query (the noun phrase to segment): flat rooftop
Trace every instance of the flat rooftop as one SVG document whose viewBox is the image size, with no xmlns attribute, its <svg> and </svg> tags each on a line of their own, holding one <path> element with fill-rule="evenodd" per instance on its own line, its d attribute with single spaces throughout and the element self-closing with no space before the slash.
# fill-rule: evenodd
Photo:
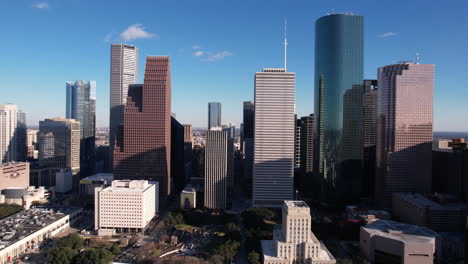
<svg viewBox="0 0 468 264">
<path fill-rule="evenodd" d="M 26 210 L 0 220 L 0 250 L 7 247 L 47 226 L 48 226 L 61 219 L 77 209 L 66 209 L 59 211 L 52 209 L 34 208 L 32 209 Z"/>
<path fill-rule="evenodd" d="M 449 203 L 440 203 L 432 200 L 420 194 L 400 193 L 396 193 L 398 194 L 394 194 L 394 195 L 402 198 L 421 208 L 429 208 L 432 210 L 459 210 L 466 209 L 466 205 L 459 203 L 447 202 Z"/>
<path fill-rule="evenodd" d="M 114 177 L 113 173 L 98 173 L 84 178 L 79 181 L 113 181 L 114 179 Z"/>
<path fill-rule="evenodd" d="M 30 163 L 26 162 L 20 162 L 12 161 L 14 162 L 0 163 L 0 167 L 7 167 L 19 165 L 26 165 Z"/>
<path fill-rule="evenodd" d="M 438 235 L 437 233 L 425 227 L 418 226 L 389 220 L 378 220 L 362 228 L 371 234 L 376 235 L 387 237 L 402 241 L 410 242 L 423 243 L 427 243 L 433 241 Z"/>
<path fill-rule="evenodd" d="M 302 201 L 287 200 L 285 201 L 284 202 L 287 207 L 296 207 L 309 208 L 309 207 L 306 202 Z"/>
</svg>

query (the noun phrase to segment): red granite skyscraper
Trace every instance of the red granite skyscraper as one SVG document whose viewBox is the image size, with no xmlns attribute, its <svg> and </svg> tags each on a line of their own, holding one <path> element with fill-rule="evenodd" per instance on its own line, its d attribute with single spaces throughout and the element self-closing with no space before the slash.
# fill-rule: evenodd
<svg viewBox="0 0 468 264">
<path fill-rule="evenodd" d="M 392 193 L 404 192 L 409 193 L 431 193 L 431 188 L 433 110 L 434 69 L 434 65 L 428 64 L 404 63 L 378 68 L 377 119 L 376 148 L 376 161 L 377 173 L 375 195 L 378 206 L 389 206 Z"/>
<path fill-rule="evenodd" d="M 147 56 L 144 80 L 144 84 L 129 85 L 127 100 L 124 113 L 124 124 L 117 137 L 117 143 L 114 152 L 114 173 L 115 179 L 141 179 L 159 182 L 159 198 L 162 203 L 170 193 L 171 133 L 171 93 L 170 64 L 168 56 Z"/>
</svg>

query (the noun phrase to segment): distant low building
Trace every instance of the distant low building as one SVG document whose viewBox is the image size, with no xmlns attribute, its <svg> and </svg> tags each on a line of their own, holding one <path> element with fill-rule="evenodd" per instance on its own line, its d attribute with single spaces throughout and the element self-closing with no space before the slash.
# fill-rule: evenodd
<svg viewBox="0 0 468 264">
<path fill-rule="evenodd" d="M 421 226 L 425 226 L 437 232 L 448 232 L 463 231 L 466 227 L 466 205 L 454 202 L 440 200 L 439 202 L 429 197 L 418 194 L 397 193 L 392 196 L 392 210 L 393 216 L 403 222 Z"/>
<path fill-rule="evenodd" d="M 81 196 L 94 196 L 95 194 L 95 188 L 99 188 L 98 187 L 103 189 L 107 187 L 111 186 L 112 182 L 114 179 L 114 177 L 112 173 L 98 173 L 87 177 L 80 180 L 79 192 Z"/>
<path fill-rule="evenodd" d="M 34 186 L 30 186 L 28 187 L 11 187 L 3 190 L 0 196 L 0 203 L 11 204 L 16 204 L 24 207 L 24 209 L 29 209 L 33 202 L 43 203 L 47 203 L 48 194 L 44 187 L 34 188 Z"/>
<path fill-rule="evenodd" d="M 132 232 L 142 232 L 158 211 L 158 183 L 151 183 L 145 180 L 114 180 L 111 186 L 103 189 L 99 188 L 95 188 L 95 229 L 98 230 L 98 235 L 113 235 L 117 232 L 127 233 Z"/>
<path fill-rule="evenodd" d="M 347 206 L 346 209 L 346 217 L 349 219 L 357 219 L 362 220 L 366 223 L 364 224 L 369 224 L 375 221 L 380 220 L 388 220 L 392 217 L 390 217 L 390 213 L 384 210 L 369 210 L 365 208 L 361 208 L 357 206 Z"/>
<path fill-rule="evenodd" d="M 433 264 L 435 260 L 439 238 L 437 233 L 425 227 L 416 226 L 388 220 L 379 220 L 361 228 L 360 235 L 360 248 L 362 253 L 373 263 L 411 264 Z"/>
<path fill-rule="evenodd" d="M 180 197 L 180 207 L 184 209 L 195 208 L 196 208 L 196 189 L 192 187 L 188 186 L 181 192 Z"/>
<path fill-rule="evenodd" d="M 303 201 L 284 201 L 282 208 L 282 226 L 281 230 L 273 230 L 273 240 L 262 240 L 261 245 L 263 254 L 264 264 L 289 264 L 293 263 L 322 264 L 335 264 L 336 260 L 327 249 L 324 244 L 317 239 L 311 230 L 311 218 L 309 206 Z"/>
</svg>

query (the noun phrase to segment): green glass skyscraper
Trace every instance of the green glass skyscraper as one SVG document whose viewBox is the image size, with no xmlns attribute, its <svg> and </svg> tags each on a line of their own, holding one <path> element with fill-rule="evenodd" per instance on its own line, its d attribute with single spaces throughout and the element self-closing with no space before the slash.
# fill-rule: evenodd
<svg viewBox="0 0 468 264">
<path fill-rule="evenodd" d="M 314 153 L 314 173 L 317 187 L 316 191 L 322 199 L 342 201 L 350 201 L 359 199 L 361 194 L 361 179 L 363 164 L 363 36 L 364 20 L 363 16 L 351 14 L 332 14 L 320 18 L 316 21 L 315 36 L 315 99 L 314 103 L 316 120 L 315 124 Z"/>
</svg>

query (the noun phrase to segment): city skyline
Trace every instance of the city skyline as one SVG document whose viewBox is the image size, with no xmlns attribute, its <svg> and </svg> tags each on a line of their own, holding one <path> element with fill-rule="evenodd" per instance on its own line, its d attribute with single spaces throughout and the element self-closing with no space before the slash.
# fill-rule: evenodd
<svg viewBox="0 0 468 264">
<path fill-rule="evenodd" d="M 314 58 L 314 21 L 339 6 L 334 12 L 351 12 L 365 16 L 364 79 L 376 79 L 377 68 L 407 59 L 414 59 L 416 52 L 421 52 L 421 63 L 436 64 L 437 73 L 435 81 L 434 131 L 468 131 L 468 122 L 456 122 L 468 114 L 468 110 L 464 105 L 463 89 L 468 83 L 462 78 L 466 68 L 463 63 L 468 55 L 461 45 L 467 41 L 467 36 L 456 33 L 463 30 L 464 12 L 468 6 L 465 2 L 460 1 L 449 6 L 439 3 L 420 5 L 418 1 L 408 4 L 405 9 L 383 6 L 367 1 L 360 3 L 308 3 L 299 0 L 284 8 L 279 2 L 272 2 L 268 12 L 258 18 L 250 18 L 238 24 L 230 21 L 240 15 L 245 16 L 258 11 L 262 6 L 262 2 L 248 4 L 249 9 L 239 3 L 225 3 L 220 6 L 210 6 L 210 0 L 200 4 L 188 3 L 186 9 L 182 10 L 187 19 L 194 22 L 188 30 L 169 16 L 178 10 L 175 4 L 142 2 L 138 7 L 142 14 L 139 19 L 125 17 L 120 20 L 110 19 L 91 29 L 88 23 L 74 24 L 75 33 L 87 36 L 73 44 L 62 37 L 50 44 L 46 39 L 52 39 L 48 32 L 37 30 L 41 35 L 34 33 L 36 27 L 47 28 L 57 36 L 65 36 L 68 22 L 62 19 L 64 9 L 72 8 L 78 11 L 86 7 L 86 3 L 63 3 L 48 1 L 48 8 L 34 8 L 32 3 L 11 3 L 7 13 L 0 11 L 1 16 L 13 22 L 7 31 L 13 35 L 10 44 L 13 50 L 0 51 L 0 57 L 5 58 L 4 71 L 10 73 L 4 77 L 5 90 L 0 103 L 13 103 L 28 113 L 28 125 L 37 126 L 39 120 L 56 116 L 65 117 L 63 84 L 68 80 L 81 79 L 97 80 L 97 127 L 107 127 L 109 118 L 109 70 L 110 44 L 121 42 L 134 45 L 140 49 L 139 77 L 147 54 L 167 54 L 171 56 L 173 67 L 173 109 L 180 123 L 192 123 L 194 128 L 205 127 L 207 123 L 206 102 L 217 101 L 223 103 L 224 121 L 240 124 L 242 119 L 242 101 L 253 100 L 252 77 L 251 73 L 265 66 L 277 67 L 283 65 L 283 51 L 282 42 L 284 17 L 288 18 L 288 65 L 290 70 L 297 73 L 297 94 L 296 111 L 299 117 L 315 112 L 310 102 L 313 98 Z M 26 83 L 17 82 L 25 71 L 31 72 L 30 78 L 38 80 L 34 88 Z M 145 9 L 148 5 L 169 11 L 154 19 Z M 31 56 L 48 57 L 45 64 L 38 67 L 35 61 L 30 60 Z M 95 3 L 90 15 L 102 12 L 106 3 Z M 34 37 L 38 45 L 24 46 L 29 41 L 17 32 L 25 32 L 28 37 Z M 443 39 L 452 39 L 443 52 L 437 51 Z M 51 100 L 59 103 L 39 106 L 36 100 Z M 17 21 L 19 12 L 28 13 L 28 21 Z M 395 15 L 407 17 L 407 21 L 396 23 L 393 19 Z M 428 19 L 436 22 L 434 27 L 423 27 Z M 261 32 L 248 26 L 253 23 L 263 27 Z M 70 60 L 77 61 L 72 67 L 63 67 Z M 222 28 L 226 36 L 212 34 Z M 112 10 L 119 11 L 124 9 L 118 5 Z M 201 18 L 199 12 L 207 12 L 206 17 Z M 57 20 L 66 24 L 55 26 Z M 227 15 L 222 7 L 230 9 Z M 436 30 L 439 37 L 433 37 Z M 137 7 L 129 7 L 129 12 Z"/>
</svg>

